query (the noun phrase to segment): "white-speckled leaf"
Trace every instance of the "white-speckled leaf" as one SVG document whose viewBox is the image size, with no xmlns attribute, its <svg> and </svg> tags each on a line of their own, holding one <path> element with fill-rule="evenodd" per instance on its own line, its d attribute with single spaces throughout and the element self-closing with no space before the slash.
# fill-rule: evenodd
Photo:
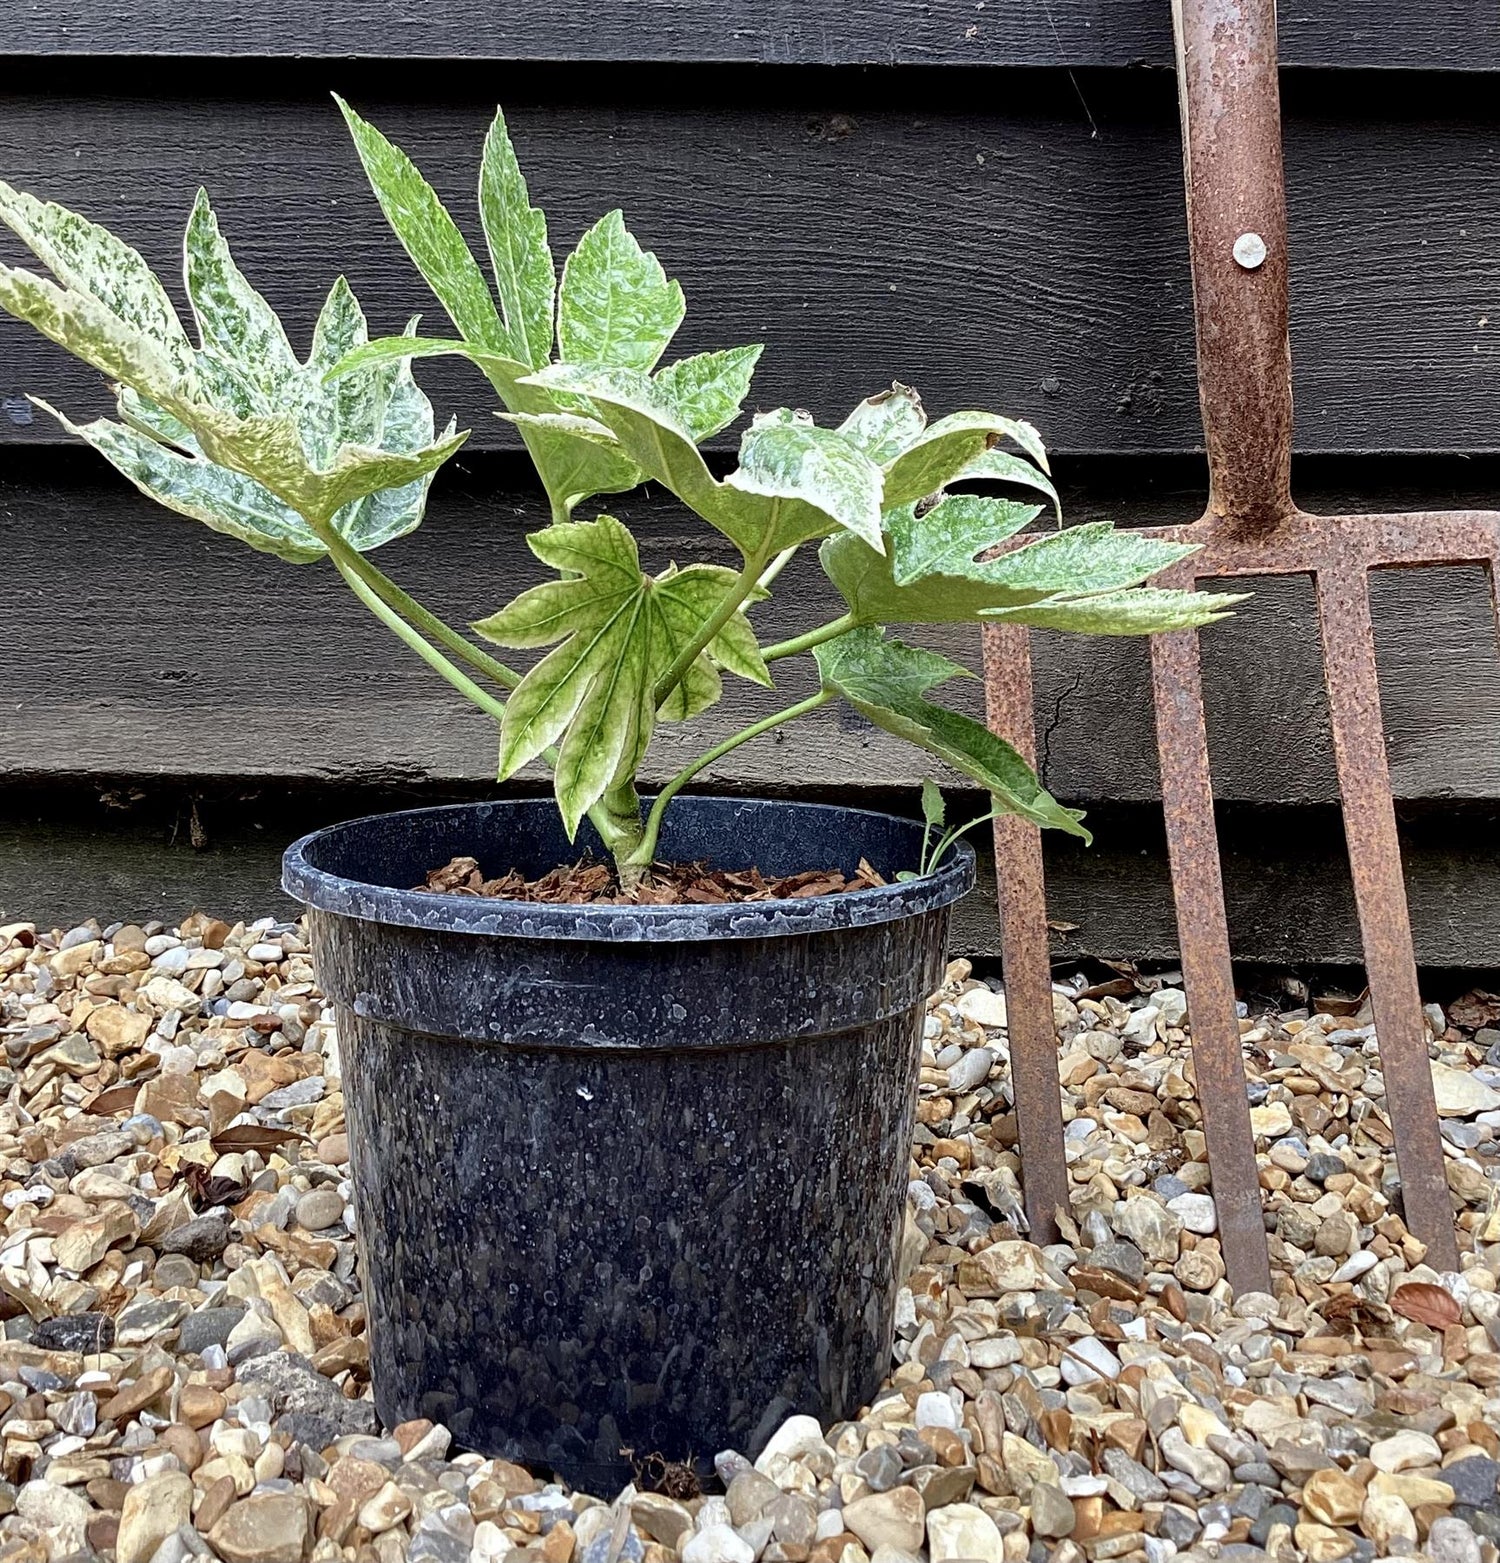
<svg viewBox="0 0 1500 1563">
<path fill-rule="evenodd" d="M 997 808 L 1090 840 L 1079 811 L 1063 807 L 1046 792 L 1019 754 L 980 722 L 933 704 L 924 697 L 931 688 L 968 671 L 936 653 L 885 638 L 883 629 L 871 627 L 854 630 L 813 649 L 824 686 L 842 695 L 859 712 L 880 727 L 927 750 L 992 792 Z"/>
<path fill-rule="evenodd" d="M 915 390 L 897 381 L 889 389 L 875 394 L 858 405 L 836 431 L 883 467 L 906 449 L 921 435 L 927 420 L 920 396 Z"/>
<path fill-rule="evenodd" d="M 179 374 L 153 340 L 133 330 L 90 295 L 67 288 L 23 269 L 0 266 L 0 306 L 108 377 L 122 382 L 162 404 L 177 404 L 183 387 Z"/>
<path fill-rule="evenodd" d="M 501 112 L 498 108 L 484 144 L 479 187 L 479 206 L 512 355 L 531 369 L 547 363 L 551 355 L 556 278 L 553 259 L 548 244 L 545 214 L 529 204 L 529 195 Z"/>
<path fill-rule="evenodd" d="M 903 587 L 930 575 L 971 575 L 982 579 L 985 566 L 975 563 L 978 555 L 1024 530 L 1041 512 L 1040 506 L 976 495 L 950 495 L 920 515 L 914 503 L 886 512 L 893 583 Z"/>
<path fill-rule="evenodd" d="M 1246 599 L 1246 594 L 1218 594 L 1196 591 L 1131 588 L 1079 597 L 1050 597 L 1034 604 L 985 612 L 984 620 L 1006 620 L 1046 629 L 1105 636 L 1137 636 L 1205 626 L 1229 616 L 1234 605 Z"/>
<path fill-rule="evenodd" d="M 285 388 L 301 368 L 276 313 L 236 266 L 205 192 L 199 189 L 184 236 L 184 260 L 187 291 L 200 334 L 201 344 L 246 389 L 255 413 L 269 413 L 282 403 Z"/>
<path fill-rule="evenodd" d="M 835 432 L 818 428 L 806 415 L 783 409 L 757 417 L 741 441 L 739 468 L 725 479 L 725 487 L 772 502 L 760 511 L 764 521 L 762 552 L 773 553 L 793 543 L 824 534 L 834 526 L 849 530 L 877 550 L 885 548 L 881 528 L 881 470 L 870 458 Z"/>
<path fill-rule="evenodd" d="M 655 255 L 642 249 L 625 227 L 621 211 L 611 211 L 586 232 L 565 263 L 558 304 L 558 340 L 561 359 L 571 364 L 651 371 L 683 319 L 685 305 L 680 284 L 667 279 Z"/>
<path fill-rule="evenodd" d="M 669 721 L 685 721 L 714 705 L 723 691 L 718 666 L 768 688 L 772 680 L 745 612 L 737 611 L 708 645 L 658 710 L 658 718 Z M 670 569 L 656 578 L 652 598 L 664 643 L 663 663 L 669 667 L 695 639 L 737 581 L 736 572 L 719 566 L 696 564 L 681 570 Z"/>
<path fill-rule="evenodd" d="M 43 202 L 0 181 L 0 218 L 65 287 L 86 295 L 150 342 L 163 360 L 181 377 L 190 377 L 193 349 L 164 288 L 140 254 L 104 228 L 55 203 Z"/>
<path fill-rule="evenodd" d="M 1000 448 L 990 448 L 982 451 L 949 481 L 953 483 L 977 481 L 996 481 L 1025 487 L 1046 495 L 1052 502 L 1054 512 L 1061 524 L 1061 508 L 1058 493 L 1050 478 L 1028 460 Z"/>
<path fill-rule="evenodd" d="M 204 460 L 183 455 L 134 430 L 105 419 L 78 426 L 45 403 L 38 402 L 64 427 L 87 442 L 141 491 L 169 509 L 199 521 L 218 531 L 290 562 L 303 563 L 320 557 L 326 551 L 299 515 L 250 478 Z"/>
<path fill-rule="evenodd" d="M 497 353 L 509 353 L 511 343 L 483 273 L 449 213 L 410 158 L 336 95 L 374 193 L 394 232 L 461 334 L 469 342 Z"/>
<path fill-rule="evenodd" d="M 1046 472 L 1047 464 L 1045 449 L 1036 430 L 1029 423 L 983 412 L 958 412 L 927 426 L 913 443 L 885 465 L 885 505 L 889 507 L 917 500 L 941 490 L 984 451 L 1005 438 L 1014 442 Z"/>
<path fill-rule="evenodd" d="M 656 387 L 665 394 L 694 443 L 700 442 L 723 430 L 738 417 L 749 389 L 754 370 L 763 350 L 761 344 L 695 355 L 663 367 L 653 376 Z"/>
</svg>

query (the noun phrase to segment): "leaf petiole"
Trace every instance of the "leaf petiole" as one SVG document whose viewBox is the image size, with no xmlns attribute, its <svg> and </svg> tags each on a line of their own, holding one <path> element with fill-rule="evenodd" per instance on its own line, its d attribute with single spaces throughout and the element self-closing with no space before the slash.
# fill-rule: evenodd
<svg viewBox="0 0 1500 1563">
<path fill-rule="evenodd" d="M 763 659 L 768 662 L 805 652 L 856 627 L 857 621 L 852 613 L 846 613 L 839 618 L 800 635 L 774 644 L 762 650 Z"/>
</svg>

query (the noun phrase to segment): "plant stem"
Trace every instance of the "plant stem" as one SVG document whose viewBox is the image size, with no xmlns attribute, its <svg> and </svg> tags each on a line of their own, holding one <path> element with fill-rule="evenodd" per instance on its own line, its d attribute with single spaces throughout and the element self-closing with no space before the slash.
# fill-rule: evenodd
<svg viewBox="0 0 1500 1563">
<path fill-rule="evenodd" d="M 666 784 L 654 800 L 647 818 L 642 841 L 628 861 L 638 865 L 649 865 L 654 855 L 665 809 L 673 797 L 699 773 L 739 746 L 787 722 L 814 711 L 834 698 L 833 691 L 821 689 L 812 696 L 761 719 L 729 737 L 684 768 Z"/>
<path fill-rule="evenodd" d="M 793 557 L 800 545 L 793 544 L 780 552 L 766 568 L 757 581 L 758 588 L 763 590 L 768 589 Z"/>
<path fill-rule="evenodd" d="M 380 599 L 450 651 L 461 660 L 505 689 L 514 689 L 521 681 L 521 675 L 468 642 L 465 638 L 415 599 L 352 547 L 330 527 L 315 527 L 315 531 L 347 578 L 351 571 Z"/>
<path fill-rule="evenodd" d="M 498 722 L 504 718 L 504 703 L 488 693 L 448 660 L 378 595 L 355 571 L 335 553 L 332 560 L 357 597 L 412 650 L 458 691 Z"/>
<path fill-rule="evenodd" d="M 760 555 L 749 558 L 715 611 L 704 624 L 697 635 L 680 653 L 656 685 L 654 693 L 655 704 L 659 707 L 678 685 L 699 656 L 755 590 L 760 574 L 766 562 Z"/>
<path fill-rule="evenodd" d="M 852 613 L 846 613 L 839 618 L 826 624 L 763 649 L 763 658 L 768 662 L 798 654 L 845 633 L 855 627 L 856 622 Z"/>
</svg>

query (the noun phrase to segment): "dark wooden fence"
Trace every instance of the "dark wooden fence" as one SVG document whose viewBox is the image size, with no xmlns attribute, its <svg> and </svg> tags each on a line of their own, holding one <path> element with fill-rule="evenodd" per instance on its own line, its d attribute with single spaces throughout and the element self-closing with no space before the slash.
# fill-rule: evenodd
<svg viewBox="0 0 1500 1563">
<path fill-rule="evenodd" d="M 136 4 L 71 15 L 24 0 L 1 35 L 0 176 L 100 217 L 169 274 L 195 186 L 208 186 L 241 262 L 302 339 L 329 279 L 345 270 L 381 330 L 432 303 L 382 223 L 327 92 L 337 88 L 411 151 L 471 228 L 478 143 L 498 98 L 560 248 L 613 203 L 685 284 L 683 351 L 756 339 L 769 344 L 755 397 L 831 415 L 894 377 L 917 385 L 933 409 L 992 405 L 1036 420 L 1053 450 L 1071 519 L 1186 521 L 1201 507 L 1202 476 L 1167 0 L 900 0 L 882 7 L 680 0 L 532 5 Z M 491 733 L 389 642 L 325 569 L 284 567 L 152 507 L 23 400 L 33 390 L 80 416 L 107 407 L 98 379 L 13 323 L 0 319 L 0 916 L 175 913 L 195 901 L 235 913 L 274 906 L 274 855 L 293 833 L 352 809 L 484 790 Z M 1308 0 L 1283 18 L 1300 497 L 1314 509 L 1500 502 L 1500 97 L 1500 13 L 1478 0 L 1417 11 L 1382 0 Z M 1238 619 L 1203 638 L 1237 954 L 1263 960 L 1357 960 L 1309 592 L 1266 581 Z M 1455 569 L 1383 579 L 1376 605 L 1394 786 L 1403 811 L 1419 958 L 1432 965 L 1500 965 L 1500 667 L 1479 573 Z M 1092 854 L 1059 847 L 1052 875 L 1060 947 L 1115 955 L 1172 953 L 1143 645 L 1053 639 L 1039 647 L 1039 720 L 1049 785 L 1094 809 L 1103 830 Z M 472 372 L 433 364 L 422 379 L 475 432 L 462 458 L 440 476 L 425 527 L 381 556 L 392 573 L 457 616 L 489 611 L 529 570 L 522 535 L 540 516 L 522 461 Z M 909 802 L 922 757 L 830 708 L 782 742 L 748 746 L 717 774 L 722 785 Z M 712 552 L 680 513 L 632 497 L 619 507 L 661 559 Z M 814 579 L 804 571 L 766 621 L 779 634 L 806 625 Z M 976 899 L 959 942 L 992 951 L 993 919 Z M 962 628 L 932 640 L 977 667 L 977 636 Z"/>
</svg>

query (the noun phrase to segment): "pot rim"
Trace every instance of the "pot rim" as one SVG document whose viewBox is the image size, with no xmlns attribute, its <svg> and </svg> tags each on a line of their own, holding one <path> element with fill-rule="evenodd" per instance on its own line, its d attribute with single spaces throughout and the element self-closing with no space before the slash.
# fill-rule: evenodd
<svg viewBox="0 0 1500 1563">
<path fill-rule="evenodd" d="M 857 928 L 906 919 L 949 906 L 969 891 L 975 882 L 975 853 L 970 843 L 960 840 L 937 872 L 913 881 L 894 881 L 882 887 L 827 896 L 742 903 L 643 906 L 547 905 L 403 889 L 351 878 L 318 867 L 316 857 L 341 834 L 370 824 L 466 813 L 487 814 L 528 809 L 556 810 L 552 798 L 488 800 L 366 815 L 303 835 L 283 855 L 282 889 L 308 907 L 340 916 L 443 933 L 520 938 L 664 943 L 729 938 L 767 938 Z M 792 800 L 718 797 L 695 794 L 673 800 L 679 820 L 701 805 L 785 809 L 845 816 L 851 829 L 860 821 L 895 823 L 919 833 L 920 822 L 880 811 Z"/>
</svg>

